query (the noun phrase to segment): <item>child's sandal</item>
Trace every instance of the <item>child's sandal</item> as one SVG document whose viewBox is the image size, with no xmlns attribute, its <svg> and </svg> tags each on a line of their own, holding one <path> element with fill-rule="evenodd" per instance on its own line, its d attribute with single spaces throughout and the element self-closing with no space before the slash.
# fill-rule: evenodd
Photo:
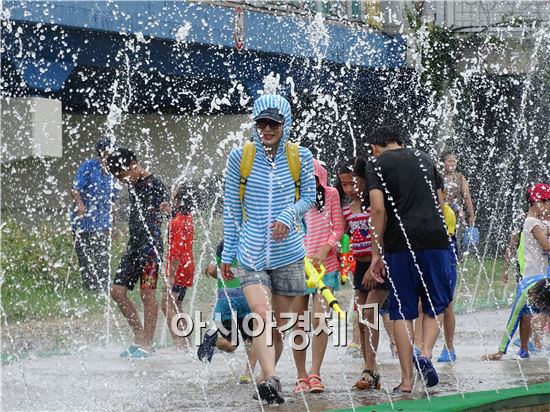
<svg viewBox="0 0 550 412">
<path fill-rule="evenodd" d="M 298 378 L 296 385 L 293 390 L 293 394 L 297 394 L 309 392 L 310 388 L 308 383 L 308 379 L 304 378 L 300 378 L 299 380 Z"/>
<path fill-rule="evenodd" d="M 308 376 L 309 393 L 321 393 L 325 391 L 325 385 L 323 384 L 319 375 L 312 374 Z"/>
<path fill-rule="evenodd" d="M 355 383 L 352 389 L 363 390 L 370 390 L 374 389 L 378 390 L 381 389 L 380 378 L 379 374 L 369 369 L 363 370 L 361 378 Z"/>
</svg>

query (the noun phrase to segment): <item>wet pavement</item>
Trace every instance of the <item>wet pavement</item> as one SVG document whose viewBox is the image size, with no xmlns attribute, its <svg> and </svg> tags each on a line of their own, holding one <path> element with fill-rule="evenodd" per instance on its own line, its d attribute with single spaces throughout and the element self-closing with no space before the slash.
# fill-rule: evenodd
<svg viewBox="0 0 550 412">
<path fill-rule="evenodd" d="M 201 364 L 193 351 L 178 351 L 172 348 L 158 348 L 155 356 L 144 360 L 128 360 L 118 357 L 128 337 L 122 335 L 112 336 L 108 344 L 102 342 L 103 318 L 95 321 L 82 322 L 61 328 L 74 337 L 72 349 L 67 347 L 48 352 L 30 351 L 26 358 L 17 361 L 5 362 L 2 366 L 2 394 L 1 409 L 5 411 L 58 410 L 131 410 L 135 411 L 156 410 L 259 410 L 263 407 L 252 399 L 253 385 L 238 385 L 238 378 L 245 368 L 244 350 L 240 348 L 232 354 L 216 353 L 211 364 Z M 459 315 L 457 319 L 456 347 L 458 358 L 456 364 L 436 364 L 441 384 L 429 391 L 429 396 L 439 396 L 452 393 L 506 388 L 550 380 L 550 360 L 541 355 L 519 362 L 510 354 L 502 362 L 481 362 L 480 357 L 483 353 L 496 351 L 508 312 L 501 310 Z M 322 376 L 327 388 L 325 394 L 291 395 L 295 375 L 291 351 L 285 347 L 278 371 L 282 381 L 286 404 L 276 407 L 277 411 L 318 410 L 356 407 L 403 399 L 386 393 L 399 383 L 399 367 L 397 359 L 392 358 L 387 338 L 383 331 L 379 359 L 383 390 L 376 392 L 358 392 L 349 390 L 362 371 L 362 361 L 348 355 L 345 348 L 329 346 L 322 370 Z M 11 325 L 2 335 L 4 348 L 19 341 L 22 326 Z M 36 333 L 38 340 L 47 338 L 49 329 L 54 330 L 54 323 L 47 324 L 27 325 L 27 333 Z M 427 397 L 426 393 L 419 383 L 412 395 L 405 399 Z M 442 345 L 439 341 L 434 354 L 439 354 Z M 97 344 L 84 343 L 82 336 Z M 96 331 L 95 340 L 89 333 Z M 276 408 L 264 406 L 265 410 Z"/>
</svg>

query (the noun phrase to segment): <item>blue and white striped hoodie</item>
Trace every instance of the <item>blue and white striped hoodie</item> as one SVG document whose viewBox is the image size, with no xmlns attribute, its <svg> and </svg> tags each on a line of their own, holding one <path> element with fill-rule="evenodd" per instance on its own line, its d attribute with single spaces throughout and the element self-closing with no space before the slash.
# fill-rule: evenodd
<svg viewBox="0 0 550 412">
<path fill-rule="evenodd" d="M 231 263 L 235 256 L 240 266 L 253 271 L 276 269 L 299 261 L 306 255 L 303 241 L 305 230 L 302 221 L 305 214 L 314 204 L 316 196 L 316 187 L 313 168 L 313 156 L 307 148 L 299 147 L 301 165 L 301 188 L 299 201 L 295 203 L 295 184 L 291 175 L 285 151 L 285 144 L 289 139 L 292 121 L 290 103 L 279 95 L 263 95 L 255 101 L 253 111 L 254 118 L 263 110 L 276 107 L 284 117 L 283 132 L 274 161 L 268 159 L 258 133 L 254 128 L 253 141 L 256 147 L 256 154 L 253 166 L 246 185 L 244 200 L 244 208 L 248 219 L 244 221 L 239 197 L 240 167 L 243 149 L 238 147 L 230 152 L 228 160 L 225 181 L 224 210 L 224 248 L 222 256 L 222 263 Z M 272 226 L 275 221 L 280 221 L 290 228 L 288 237 L 282 241 L 274 241 L 272 237 Z"/>
</svg>

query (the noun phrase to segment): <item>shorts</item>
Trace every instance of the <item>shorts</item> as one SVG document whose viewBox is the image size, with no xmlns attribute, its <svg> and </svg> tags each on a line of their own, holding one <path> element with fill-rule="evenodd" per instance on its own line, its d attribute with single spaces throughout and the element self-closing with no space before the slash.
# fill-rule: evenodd
<svg viewBox="0 0 550 412">
<path fill-rule="evenodd" d="M 386 298 L 384 302 L 379 308 L 379 314 L 380 316 L 384 316 L 387 314 L 389 314 L 389 298 L 390 297 Z"/>
<path fill-rule="evenodd" d="M 159 271 L 159 263 L 155 254 L 143 255 L 142 251 L 135 247 L 128 245 L 121 259 L 119 268 L 116 272 L 113 284 L 126 287 L 129 291 L 133 289 L 139 279 L 141 289 L 156 289 Z"/>
<path fill-rule="evenodd" d="M 181 302 L 183 301 L 186 294 L 186 292 L 187 288 L 183 286 L 175 284 L 174 284 L 172 288 L 172 293 L 177 294 L 177 300 Z"/>
<path fill-rule="evenodd" d="M 449 249 L 423 249 L 414 251 L 416 262 L 422 273 L 421 277 L 410 250 L 391 253 L 386 253 L 385 258 L 388 269 L 386 284 L 390 292 L 389 297 L 389 311 L 391 320 L 405 319 L 410 320 L 418 318 L 418 303 L 420 298 L 422 304 L 423 312 L 432 318 L 444 311 L 453 300 L 450 280 L 452 276 Z M 423 285 L 422 278 L 426 284 L 427 292 Z"/>
<path fill-rule="evenodd" d="M 237 268 L 242 290 L 249 285 L 259 284 L 270 287 L 272 294 L 287 296 L 302 296 L 306 294 L 306 289 L 304 267 L 303 259 L 296 262 L 276 269 L 257 271 L 252 271 L 242 267 Z"/>
<path fill-rule="evenodd" d="M 334 291 L 338 291 L 340 288 L 340 284 L 339 271 L 334 271 L 325 274 L 322 279 L 324 284 L 328 287 L 332 289 Z M 318 289 L 312 288 L 310 288 L 306 287 L 306 294 L 315 294 L 317 290 Z"/>
<path fill-rule="evenodd" d="M 355 272 L 353 276 L 353 285 L 354 289 L 358 291 L 367 293 L 369 290 L 364 286 L 362 282 L 364 276 L 368 270 L 370 266 L 370 261 L 366 262 L 362 261 L 356 261 L 356 268 Z M 385 289 L 387 288 L 385 284 L 381 283 L 376 286 L 375 289 Z"/>
<path fill-rule="evenodd" d="M 240 290 L 242 296 L 231 296 L 233 289 L 228 289 L 229 301 L 226 297 L 223 290 L 219 290 L 217 299 L 212 318 L 214 321 L 218 317 L 221 321 L 230 320 L 234 316 L 238 318 L 243 318 L 251 313 L 248 303 Z"/>
<path fill-rule="evenodd" d="M 245 321 L 247 322 L 249 331 L 253 331 L 254 329 L 253 320 L 252 316 L 247 318 L 237 318 L 236 326 L 239 332 L 237 339 L 237 345 L 240 341 L 240 337 L 242 337 L 244 341 L 251 341 L 252 337 L 244 330 L 244 325 Z M 224 330 L 218 325 L 218 332 L 221 336 L 229 341 L 233 340 L 232 339 L 232 320 L 225 320 L 220 323 Z"/>
</svg>

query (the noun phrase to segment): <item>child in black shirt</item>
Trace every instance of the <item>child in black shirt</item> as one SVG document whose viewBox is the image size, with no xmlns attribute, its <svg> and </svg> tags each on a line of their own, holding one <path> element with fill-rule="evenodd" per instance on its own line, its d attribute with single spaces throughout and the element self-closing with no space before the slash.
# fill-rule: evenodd
<svg viewBox="0 0 550 412">
<path fill-rule="evenodd" d="M 124 148 L 119 148 L 109 155 L 107 162 L 107 168 L 113 175 L 128 186 L 131 208 L 129 220 L 129 227 L 130 237 L 112 286 L 111 295 L 115 301 L 134 332 L 134 343 L 121 354 L 122 357 L 141 358 L 151 356 L 153 352 L 152 345 L 157 319 L 158 312 L 155 294 L 158 276 L 159 264 L 162 259 L 163 247 L 161 229 L 163 213 L 168 213 L 170 208 L 167 190 L 163 183 L 139 164 L 135 155 L 132 151 Z M 142 325 L 135 307 L 126 292 L 133 289 L 139 279 L 140 283 L 141 295 L 144 306 L 144 321 Z"/>
</svg>

